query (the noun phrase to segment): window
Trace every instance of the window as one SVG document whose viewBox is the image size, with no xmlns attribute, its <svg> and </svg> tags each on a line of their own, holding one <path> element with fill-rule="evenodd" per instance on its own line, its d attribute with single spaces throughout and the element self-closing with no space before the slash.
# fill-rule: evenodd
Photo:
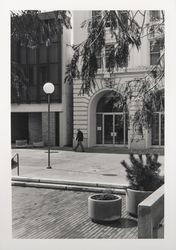
<svg viewBox="0 0 176 250">
<path fill-rule="evenodd" d="M 28 63 L 31 64 L 36 64 L 37 59 L 35 58 L 37 57 L 36 52 L 37 51 L 36 48 L 32 48 L 34 49 L 28 49 Z"/>
<path fill-rule="evenodd" d="M 96 112 L 99 113 L 105 112 L 109 113 L 114 112 L 123 112 L 123 105 L 121 101 L 121 96 L 116 93 L 113 91 L 111 92 L 109 92 L 104 95 L 99 101 L 97 105 L 97 109 Z M 120 105 L 117 105 L 118 104 Z"/>
<path fill-rule="evenodd" d="M 100 69 L 101 69 L 103 65 L 102 56 L 101 52 L 99 51 L 97 51 L 96 54 L 97 64 L 97 68 Z"/>
<path fill-rule="evenodd" d="M 47 71 L 47 66 L 40 66 L 39 69 L 39 84 L 43 85 L 46 81 L 47 83 L 47 77 L 48 79 L 47 74 L 48 76 Z"/>
<path fill-rule="evenodd" d="M 163 48 L 163 43 L 162 45 L 161 41 L 151 41 L 150 44 L 150 65 L 155 65 L 159 64 L 159 59 L 160 57 L 161 51 Z"/>
<path fill-rule="evenodd" d="M 111 61 L 110 58 L 111 53 L 113 53 L 114 47 L 115 46 L 111 44 L 107 44 L 109 45 L 106 45 L 105 50 L 105 68 L 107 68 L 107 69 L 111 66 L 113 66 Z"/>
<path fill-rule="evenodd" d="M 121 21 L 123 25 L 123 26 L 126 30 L 128 27 L 128 15 L 127 11 L 119 11 L 120 13 Z"/>
<path fill-rule="evenodd" d="M 103 68 L 108 70 L 114 68 L 115 66 L 115 61 L 114 54 L 116 50 L 114 46 L 114 42 L 111 42 L 111 40 L 108 40 L 109 44 L 106 44 L 105 48 L 102 49 L 102 53 L 99 51 L 96 52 L 97 64 L 97 68 L 99 69 Z M 124 29 L 128 27 L 128 14 L 126 10 L 122 11 L 118 11 L 120 19 L 123 24 Z M 95 25 L 96 25 L 97 19 L 100 18 L 101 20 L 102 16 L 102 12 L 104 11 L 92 11 L 92 19 Z M 127 67 L 128 63 L 128 58 L 120 58 L 120 56 L 119 55 L 118 60 L 116 57 L 116 61 L 118 61 L 118 64 L 119 67 Z M 112 20 L 112 15 L 109 15 L 107 19 L 106 26 L 106 28 L 110 27 Z M 107 32 L 107 36 L 111 34 Z M 109 11 L 112 12 L 114 11 Z M 104 13 L 106 13 L 105 11 Z"/>
<path fill-rule="evenodd" d="M 47 57 L 47 48 L 45 44 L 41 44 L 39 47 L 39 63 L 46 63 L 48 58 Z"/>
<path fill-rule="evenodd" d="M 158 21 L 160 18 L 160 11 L 159 11 L 154 10 L 150 11 L 150 21 Z"/>
<path fill-rule="evenodd" d="M 26 47 L 22 46 L 20 48 L 20 53 L 18 54 L 20 54 L 19 58 L 20 64 L 26 64 Z"/>
<path fill-rule="evenodd" d="M 102 11 L 92 11 L 92 18 L 93 22 L 97 20 L 96 19 L 100 20 L 102 16 Z"/>
<path fill-rule="evenodd" d="M 115 67 L 115 59 L 117 63 L 118 61 L 118 66 L 121 67 L 127 67 L 128 65 L 128 56 L 124 57 L 126 56 L 121 57 L 115 58 L 114 52 L 115 54 L 115 49 L 114 44 L 106 44 L 104 52 L 104 56 L 99 52 L 96 53 L 97 63 L 98 69 L 103 68 L 105 68 L 107 70 Z"/>
<path fill-rule="evenodd" d="M 164 113 L 162 112 L 156 112 L 154 116 L 154 121 L 152 125 L 152 145 L 155 146 L 163 146 L 164 144 Z"/>
<path fill-rule="evenodd" d="M 55 90 L 51 98 L 51 102 L 61 102 L 62 93 L 61 89 L 62 85 L 62 65 L 61 61 L 62 57 L 62 36 L 64 35 L 56 30 L 50 42 L 47 47 L 46 44 L 41 38 L 41 43 L 37 46 L 32 48 L 21 46 L 15 41 L 11 40 L 11 58 L 17 62 L 18 62 L 23 72 L 19 72 L 18 67 L 15 68 L 16 74 L 22 76 L 20 80 L 25 81 L 25 88 L 20 88 L 20 97 L 18 97 L 16 93 L 16 89 L 12 88 L 13 93 L 11 97 L 12 104 L 17 102 L 22 103 L 34 103 L 47 102 L 47 98 L 43 91 L 43 84 L 47 81 L 51 81 L 55 86 Z M 44 19 L 46 18 L 50 18 L 50 15 L 46 14 Z M 54 18 L 50 23 L 52 29 L 52 22 L 56 22 Z M 48 21 L 45 19 L 45 23 L 47 26 Z M 39 34 L 46 35 L 43 32 Z"/>
<path fill-rule="evenodd" d="M 106 28 L 109 28 L 111 25 L 112 20 L 111 22 L 111 16 L 109 15 L 107 19 L 106 23 L 105 27 L 106 25 Z"/>
<path fill-rule="evenodd" d="M 32 85 L 34 84 L 34 70 L 32 66 L 29 66 L 29 84 Z"/>
<path fill-rule="evenodd" d="M 124 28 L 127 28 L 128 22 L 128 18 L 127 11 L 118 11 L 119 15 L 120 18 Z M 111 15 L 109 15 L 107 19 L 106 26 L 107 28 L 110 27 L 112 22 Z"/>
<path fill-rule="evenodd" d="M 52 43 L 49 47 L 49 62 L 54 63 L 58 62 L 58 58 L 59 54 L 57 53 L 59 53 L 58 44 L 56 43 Z"/>
<path fill-rule="evenodd" d="M 37 69 L 36 65 L 29 65 L 28 69 L 28 73 L 29 85 L 36 85 L 37 81 Z"/>
<path fill-rule="evenodd" d="M 57 84 L 58 82 L 58 74 L 59 76 L 58 69 L 58 64 L 50 64 L 49 67 L 49 75 L 48 79 L 49 77 L 48 81 L 53 82 L 51 83 Z"/>
<path fill-rule="evenodd" d="M 160 98 L 160 103 L 159 101 L 157 106 L 156 104 L 156 108 L 157 110 L 154 115 L 154 120 L 152 124 L 152 145 L 155 146 L 163 146 L 164 144 L 164 91 L 158 91 L 158 97 L 156 98 Z"/>
</svg>

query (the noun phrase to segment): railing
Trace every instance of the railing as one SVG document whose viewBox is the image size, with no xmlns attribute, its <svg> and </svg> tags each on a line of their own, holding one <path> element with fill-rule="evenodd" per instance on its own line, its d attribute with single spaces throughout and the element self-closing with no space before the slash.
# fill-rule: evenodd
<svg viewBox="0 0 176 250">
<path fill-rule="evenodd" d="M 138 238 L 158 238 L 159 228 L 160 224 L 164 217 L 164 185 L 163 185 L 138 205 Z"/>
<path fill-rule="evenodd" d="M 19 177 L 19 154 L 17 153 L 12 157 L 11 162 L 11 169 L 17 168 L 17 174 Z"/>
</svg>

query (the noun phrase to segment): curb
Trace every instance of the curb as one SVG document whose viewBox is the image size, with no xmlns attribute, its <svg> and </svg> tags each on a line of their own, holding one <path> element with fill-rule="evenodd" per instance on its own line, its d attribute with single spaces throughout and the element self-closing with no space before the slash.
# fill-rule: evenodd
<svg viewBox="0 0 176 250">
<path fill-rule="evenodd" d="M 90 192 L 94 192 L 98 193 L 107 192 L 107 191 L 114 194 L 125 194 L 125 190 L 123 189 L 113 189 L 93 187 L 83 186 L 79 186 L 65 185 L 53 184 L 43 183 L 27 182 L 13 181 L 12 184 L 12 186 L 29 187 L 40 188 L 55 189 L 69 191 L 79 191 Z"/>
<path fill-rule="evenodd" d="M 62 180 L 49 179 L 41 178 L 36 178 L 13 176 L 12 179 L 12 186 L 30 187 L 43 188 L 58 189 L 63 190 L 78 191 L 97 192 L 109 192 L 119 194 L 125 194 L 125 190 L 127 187 L 127 185 L 117 185 L 113 184 L 101 183 L 81 182 Z"/>
</svg>

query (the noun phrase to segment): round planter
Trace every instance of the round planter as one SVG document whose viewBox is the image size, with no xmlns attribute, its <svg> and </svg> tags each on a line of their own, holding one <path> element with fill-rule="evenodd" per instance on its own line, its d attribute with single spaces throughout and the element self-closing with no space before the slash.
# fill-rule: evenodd
<svg viewBox="0 0 176 250">
<path fill-rule="evenodd" d="M 140 190 L 127 189 L 126 192 L 126 208 L 129 214 L 133 216 L 137 217 L 138 211 L 138 204 L 141 202 L 150 195 L 153 191 L 138 191 Z"/>
<path fill-rule="evenodd" d="M 98 222 L 107 222 L 114 221 L 120 218 L 121 216 L 122 199 L 120 196 L 113 194 L 97 194 L 88 197 L 88 215 L 93 221 Z"/>
</svg>

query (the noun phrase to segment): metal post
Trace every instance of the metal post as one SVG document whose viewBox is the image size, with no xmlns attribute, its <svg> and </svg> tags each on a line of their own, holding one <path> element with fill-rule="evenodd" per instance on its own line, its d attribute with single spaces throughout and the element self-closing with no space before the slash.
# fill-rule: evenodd
<svg viewBox="0 0 176 250">
<path fill-rule="evenodd" d="M 53 84 L 49 82 L 48 82 L 44 84 L 43 89 L 46 94 L 47 94 L 48 104 L 48 164 L 47 169 L 51 169 L 50 162 L 50 95 L 54 92 L 54 88 L 55 89 Z"/>
<path fill-rule="evenodd" d="M 48 164 L 47 169 L 51 169 L 50 162 L 50 94 L 48 94 Z"/>
</svg>

